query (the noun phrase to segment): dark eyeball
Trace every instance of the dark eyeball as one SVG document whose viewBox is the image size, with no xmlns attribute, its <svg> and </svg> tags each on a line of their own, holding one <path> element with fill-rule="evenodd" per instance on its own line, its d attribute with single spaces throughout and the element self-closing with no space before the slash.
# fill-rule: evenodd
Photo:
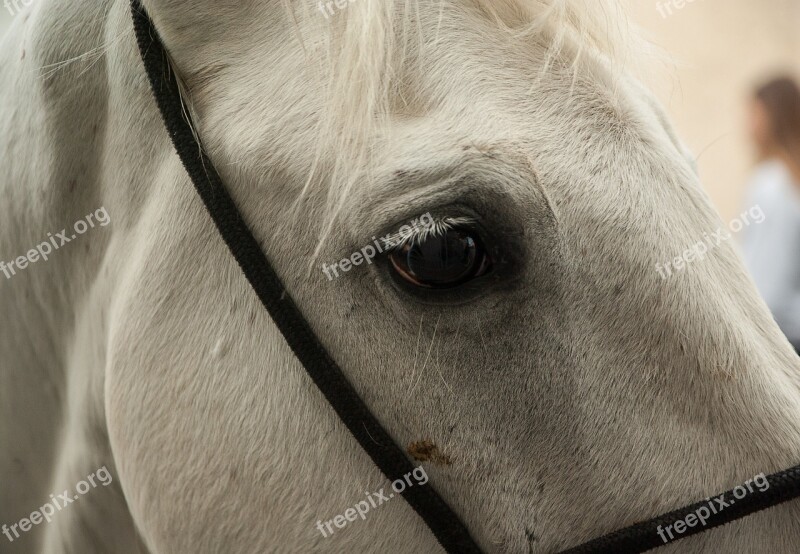
<svg viewBox="0 0 800 554">
<path fill-rule="evenodd" d="M 415 241 L 398 248 L 389 254 L 391 265 L 397 276 L 412 285 L 427 288 L 440 289 L 456 287 L 489 272 L 492 264 L 490 258 L 477 234 L 465 229 L 450 229 L 437 234 L 428 236 L 420 241 Z"/>
</svg>

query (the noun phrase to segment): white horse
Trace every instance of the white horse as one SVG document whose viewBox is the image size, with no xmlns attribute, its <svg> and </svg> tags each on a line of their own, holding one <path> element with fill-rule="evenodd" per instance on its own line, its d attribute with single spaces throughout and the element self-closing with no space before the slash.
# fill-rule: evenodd
<svg viewBox="0 0 800 554">
<path fill-rule="evenodd" d="M 618 10 L 579 0 L 357 0 L 289 5 L 277 0 L 145 0 L 183 82 L 199 136 L 289 291 L 362 398 L 400 444 L 420 460 L 433 485 L 487 553 L 551 553 L 800 462 L 800 367 L 728 242 L 665 279 L 655 269 L 722 225 L 667 120 L 624 61 L 634 39 Z M 134 41 L 128 0 L 40 0 L 15 15 L 0 62 L 0 258 L 16 272 L 0 281 L 0 522 L 15 531 L 0 538 L 2 553 L 441 552 L 433 536 L 404 500 L 391 500 L 325 537 L 318 527 L 388 485 L 304 372 L 242 275 L 197 197 L 162 124 Z M 401 251 L 327 278 L 319 265 L 343 258 L 427 212 L 439 220 L 461 221 L 451 243 L 464 246 L 465 277 L 431 289 L 424 268 L 404 268 Z M 664 552 L 795 552 L 800 540 L 800 505 L 789 503 L 664 548 Z M 104 466 L 113 478 L 38 523 L 18 523 Z M 110 220 L 63 244 L 55 237 L 103 209 Z M 55 246 L 45 261 L 40 251 L 48 240 Z"/>
</svg>

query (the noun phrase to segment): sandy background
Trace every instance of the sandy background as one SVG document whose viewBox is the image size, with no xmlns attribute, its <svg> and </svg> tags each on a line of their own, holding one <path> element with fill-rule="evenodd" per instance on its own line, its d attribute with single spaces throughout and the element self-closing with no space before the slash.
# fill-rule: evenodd
<svg viewBox="0 0 800 554">
<path fill-rule="evenodd" d="M 738 215 L 743 191 L 752 163 L 752 154 L 745 132 L 745 104 L 754 85 L 779 72 L 788 72 L 800 78 L 800 0 L 688 0 L 682 9 L 673 8 L 670 16 L 665 4 L 674 5 L 675 0 L 661 0 L 662 16 L 656 0 L 629 0 L 637 22 L 644 27 L 651 40 L 670 54 L 675 63 L 669 67 L 662 64 L 654 68 L 656 75 L 648 83 L 666 106 L 680 135 L 696 155 L 704 185 L 726 221 Z"/>
<path fill-rule="evenodd" d="M 800 76 L 800 0 L 684 0 L 682 9 L 674 6 L 683 0 L 627 0 L 637 22 L 644 27 L 650 39 L 675 59 L 672 64 L 654 63 L 647 81 L 667 107 L 681 136 L 697 157 L 704 184 L 726 222 L 739 214 L 742 194 L 752 162 L 752 156 L 744 130 L 744 105 L 753 84 L 777 72 L 788 71 Z M 0 2 L 0 36 L 4 32 L 12 17 Z"/>
</svg>

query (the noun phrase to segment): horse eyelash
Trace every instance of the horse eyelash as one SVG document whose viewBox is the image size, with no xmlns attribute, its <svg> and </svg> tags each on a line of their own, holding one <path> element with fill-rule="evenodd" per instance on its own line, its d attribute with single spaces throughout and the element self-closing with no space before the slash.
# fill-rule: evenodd
<svg viewBox="0 0 800 554">
<path fill-rule="evenodd" d="M 411 246 L 419 244 L 432 237 L 436 237 L 441 236 L 448 231 L 457 227 L 468 225 L 474 222 L 473 218 L 465 217 L 444 217 L 440 218 L 434 218 L 434 223 L 428 226 L 420 225 L 412 227 L 412 231 L 404 235 L 400 232 L 391 235 L 387 238 L 382 239 L 384 246 L 384 252 L 389 253 L 399 250 L 407 245 Z"/>
</svg>

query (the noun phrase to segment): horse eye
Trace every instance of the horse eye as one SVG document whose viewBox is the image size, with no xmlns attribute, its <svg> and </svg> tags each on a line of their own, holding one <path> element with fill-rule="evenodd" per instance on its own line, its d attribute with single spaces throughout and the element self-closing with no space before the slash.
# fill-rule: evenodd
<svg viewBox="0 0 800 554">
<path fill-rule="evenodd" d="M 389 258 L 394 272 L 405 281 L 418 287 L 441 289 L 456 287 L 489 272 L 492 264 L 490 258 L 478 236 L 467 230 L 451 229 L 438 234 L 429 236 L 421 240 L 406 244 L 390 253 Z"/>
</svg>

